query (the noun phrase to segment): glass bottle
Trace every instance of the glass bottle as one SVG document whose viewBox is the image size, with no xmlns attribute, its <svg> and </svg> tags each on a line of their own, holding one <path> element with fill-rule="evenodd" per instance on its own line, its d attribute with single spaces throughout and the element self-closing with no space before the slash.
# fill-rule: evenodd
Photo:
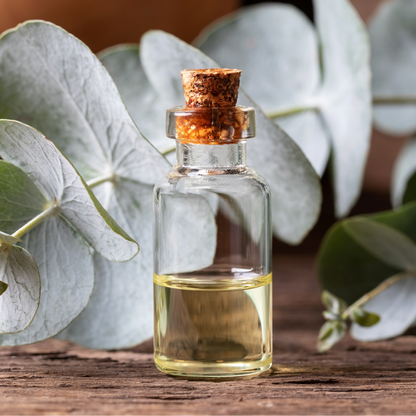
<svg viewBox="0 0 416 416">
<path fill-rule="evenodd" d="M 167 136 L 176 139 L 177 163 L 154 188 L 154 317 L 155 321 L 154 344 L 154 359 L 158 369 L 168 374 L 189 377 L 233 377 L 257 374 L 270 368 L 272 361 L 272 293 L 271 248 L 272 236 L 269 187 L 266 181 L 246 164 L 246 140 L 255 136 L 255 112 L 253 108 L 236 106 L 239 82 L 241 71 L 225 69 L 182 70 L 186 107 L 176 107 L 167 111 Z"/>
</svg>

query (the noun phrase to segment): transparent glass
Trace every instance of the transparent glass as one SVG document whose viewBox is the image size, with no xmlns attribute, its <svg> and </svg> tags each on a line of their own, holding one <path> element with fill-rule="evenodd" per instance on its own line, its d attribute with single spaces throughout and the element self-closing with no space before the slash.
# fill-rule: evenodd
<svg viewBox="0 0 416 416">
<path fill-rule="evenodd" d="M 169 374 L 190 377 L 231 377 L 255 374 L 267 370 L 272 364 L 272 292 L 271 247 L 272 242 L 269 186 L 265 180 L 246 164 L 246 142 L 242 140 L 236 143 L 218 145 L 188 144 L 177 142 L 177 163 L 154 188 L 154 313 L 155 325 L 154 340 L 155 362 L 160 370 Z"/>
</svg>

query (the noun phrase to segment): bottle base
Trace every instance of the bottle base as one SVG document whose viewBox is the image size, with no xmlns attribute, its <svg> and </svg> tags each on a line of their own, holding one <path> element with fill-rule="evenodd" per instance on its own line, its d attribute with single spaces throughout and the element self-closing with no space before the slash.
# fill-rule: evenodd
<svg viewBox="0 0 416 416">
<path fill-rule="evenodd" d="M 157 369 L 169 375 L 190 378 L 227 378 L 244 377 L 256 375 L 268 370 L 272 364 L 272 355 L 265 355 L 262 359 L 254 361 L 224 362 L 203 362 L 197 361 L 171 360 L 165 357 L 156 356 L 154 358 Z"/>
</svg>

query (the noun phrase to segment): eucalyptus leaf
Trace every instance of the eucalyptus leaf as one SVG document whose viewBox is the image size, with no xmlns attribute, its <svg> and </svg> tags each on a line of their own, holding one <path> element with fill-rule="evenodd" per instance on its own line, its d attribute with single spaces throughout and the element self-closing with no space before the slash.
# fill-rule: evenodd
<svg viewBox="0 0 416 416">
<path fill-rule="evenodd" d="M 314 97 L 319 88 L 320 81 L 319 58 L 317 35 L 313 26 L 305 15 L 292 5 L 278 4 L 263 4 L 240 9 L 234 13 L 218 20 L 206 28 L 194 43 L 205 53 L 224 67 L 243 69 L 241 83 L 244 89 L 262 108 L 266 114 L 273 114 L 288 108 L 308 109 L 317 105 Z M 278 118 L 279 125 L 297 142 L 320 176 L 326 167 L 329 155 L 329 142 L 318 113 L 312 110 L 286 117 Z"/>
<path fill-rule="evenodd" d="M 371 327 L 364 327 L 355 323 L 351 326 L 351 335 L 356 339 L 362 341 L 373 341 L 391 338 L 400 335 L 408 329 L 416 321 L 416 277 L 413 275 L 407 275 L 380 293 L 365 304 L 365 309 L 380 316 L 380 321 Z"/>
<path fill-rule="evenodd" d="M 86 309 L 71 325 L 57 337 L 63 339 L 69 339 L 91 348 L 100 348 L 109 349 L 130 347 L 152 336 L 153 326 L 152 313 L 153 309 L 152 296 L 153 268 L 152 227 L 153 212 L 152 208 L 153 198 L 151 186 L 121 180 L 113 191 L 114 195 L 110 200 L 108 208 L 119 224 L 132 235 L 137 235 L 141 248 L 140 254 L 127 263 L 120 264 L 107 261 L 100 256 L 95 255 L 96 283 L 93 293 Z M 98 195 L 107 183 L 95 188 Z"/>
<path fill-rule="evenodd" d="M 40 191 L 28 175 L 22 170 L 16 166 L 1 160 L 0 161 L 0 230 L 7 233 L 12 233 L 41 213 L 47 206 L 47 199 Z"/>
<path fill-rule="evenodd" d="M 347 327 L 345 322 L 336 320 L 338 321 L 326 321 L 319 332 L 317 348 L 319 352 L 324 352 L 330 349 L 334 345 L 342 339 L 345 335 Z"/>
<path fill-rule="evenodd" d="M 339 298 L 326 290 L 324 290 L 321 295 L 323 304 L 328 310 L 329 311 L 337 315 L 341 315 L 347 308 L 347 305 L 345 301 Z"/>
<path fill-rule="evenodd" d="M 332 149 L 332 166 L 334 185 L 336 215 L 342 216 L 347 214 L 359 195 L 369 145 L 371 129 L 371 103 L 369 57 L 369 43 L 365 27 L 355 10 L 347 0 L 315 0 L 316 31 L 305 17 L 295 8 L 281 4 L 256 5 L 238 11 L 216 22 L 203 32 L 196 42 L 199 47 L 221 65 L 227 67 L 237 67 L 243 70 L 242 85 L 265 110 L 267 114 L 279 123 L 282 116 L 282 126 L 297 141 L 319 173 L 323 173 L 329 153 L 329 139 Z"/>
<path fill-rule="evenodd" d="M 395 207 L 409 201 L 409 197 L 405 198 L 405 193 L 415 193 L 416 189 L 409 188 L 410 183 L 409 182 L 412 177 L 416 172 L 416 138 L 409 140 L 402 149 L 395 163 L 392 178 L 392 202 Z"/>
<path fill-rule="evenodd" d="M 116 266 L 100 261 L 96 268 L 107 272 L 96 276 L 95 289 L 99 295 L 109 287 L 119 286 L 119 291 L 110 291 L 111 301 L 106 297 L 95 296 L 84 317 L 90 322 L 82 325 L 74 324 L 70 331 L 70 337 L 76 339 L 92 339 L 96 345 L 102 341 L 106 348 L 126 346 L 142 341 L 152 335 L 148 323 L 153 318 L 150 306 L 152 288 L 151 243 L 152 214 L 148 202 L 152 197 L 152 187 L 157 180 L 168 171 L 170 165 L 143 137 L 130 117 L 109 74 L 91 51 L 80 41 L 62 29 L 52 24 L 40 21 L 32 21 L 4 34 L 0 41 L 0 113 L 16 119 L 26 120 L 46 134 L 70 159 L 75 166 L 94 188 L 98 198 L 119 223 L 133 222 L 129 232 L 142 246 L 144 251 L 132 261 L 136 266 L 133 271 L 129 263 Z M 125 317 L 131 315 L 132 299 L 139 291 L 147 303 L 136 302 L 137 325 L 147 328 L 145 333 L 128 334 L 125 345 L 124 340 L 132 327 L 132 321 Z M 93 311 L 108 309 L 109 304 L 114 312 L 110 319 L 103 319 Z M 88 328 L 100 329 L 96 339 Z M 103 333 L 108 335 L 104 340 Z"/>
<path fill-rule="evenodd" d="M 240 90 L 238 104 L 255 107 L 257 115 L 257 138 L 248 141 L 248 164 L 252 167 L 268 181 L 272 192 L 273 225 L 275 234 L 281 239 L 292 244 L 299 243 L 314 224 L 319 213 L 321 197 L 319 181 L 313 169 L 297 146 L 277 125 L 267 118 L 261 109 L 246 95 L 244 91 Z M 146 33 L 143 37 L 140 51 L 143 68 L 150 82 L 159 96 L 164 96 L 164 100 L 169 106 L 179 105 L 184 102 L 182 83 L 181 79 L 178 75 L 181 70 L 188 68 L 210 68 L 219 66 L 199 51 L 183 42 L 173 36 L 160 31 L 152 31 Z"/>
<path fill-rule="evenodd" d="M 398 275 L 407 264 L 415 261 L 411 258 L 412 246 L 416 241 L 416 202 L 411 202 L 397 209 L 367 216 L 363 218 L 354 218 L 346 220 L 334 225 L 327 234 L 320 248 L 318 256 L 318 274 L 322 287 L 342 298 L 351 304 L 380 285 L 391 276 Z M 392 296 L 403 296 L 401 290 L 388 289 L 390 296 L 377 295 L 377 309 L 370 307 L 372 300 L 365 305 L 365 309 L 380 316 L 380 322 L 368 329 L 368 334 L 401 334 L 408 326 L 407 319 L 400 321 L 403 315 L 395 314 L 389 309 L 391 304 L 397 305 L 399 301 Z M 406 306 L 412 302 L 404 304 L 406 312 L 412 314 Z M 367 331 L 367 329 L 360 329 L 355 327 L 354 331 Z M 375 332 L 377 327 L 382 328 L 382 332 Z M 389 315 L 396 318 L 390 320 L 385 317 Z M 402 249 L 393 248 L 394 243 Z M 408 282 L 407 290 L 413 288 Z M 363 230 L 358 229 L 364 223 Z M 378 339 L 378 335 L 374 335 L 374 339 Z"/>
<path fill-rule="evenodd" d="M 41 283 L 38 268 L 32 256 L 24 248 L 13 245 L 21 240 L 0 232 L 0 277 L 2 281 L 0 284 L 0 298 L 0 334 L 14 333 L 22 331 L 28 327 L 33 320 L 38 308 L 40 300 Z M 3 294 L 7 288 L 7 293 Z"/>
<path fill-rule="evenodd" d="M 184 273 L 193 271 L 210 266 L 213 262 L 216 246 L 217 237 L 215 219 L 208 202 L 205 198 L 199 195 L 188 194 L 180 196 L 166 195 L 161 198 L 160 209 L 163 214 L 160 215 L 161 223 L 156 225 L 156 227 L 163 227 L 165 239 L 160 254 L 160 273 L 164 275 L 178 273 Z M 195 263 L 195 258 L 201 258 L 200 251 L 205 251 L 206 264 Z M 191 221 L 188 219 L 197 218 L 199 214 L 203 218 L 211 218 L 211 222 L 197 221 Z M 189 241 L 188 236 L 194 235 L 202 237 L 199 241 Z M 177 245 L 176 241 L 182 241 L 183 245 Z M 162 241 L 158 243 L 162 246 Z"/>
<path fill-rule="evenodd" d="M 392 267 L 403 270 L 416 270 L 416 245 L 409 237 L 391 227 L 363 218 L 355 218 L 345 222 L 343 227 L 352 238 L 367 251 L 384 263 Z"/>
<path fill-rule="evenodd" d="M 94 271 L 91 247 L 115 260 L 124 261 L 137 254 L 137 245 L 115 222 L 103 209 L 74 168 L 52 143 L 34 129 L 16 121 L 0 120 L 0 155 L 6 162 L 13 163 L 26 173 L 47 200 L 50 211 L 43 221 L 25 234 L 23 244 L 32 255 L 38 265 L 43 288 L 39 310 L 29 328 L 15 335 L 5 335 L 0 337 L 0 345 L 17 345 L 35 342 L 54 336 L 67 326 L 86 307 L 93 288 L 94 280 Z M 62 299 L 70 299 L 70 302 L 62 302 Z"/>
<path fill-rule="evenodd" d="M 350 316 L 351 320 L 356 323 L 360 326 L 364 327 L 368 327 L 372 326 L 376 324 L 380 321 L 380 316 L 377 314 L 369 312 L 360 307 L 356 307 L 351 311 Z"/>
<path fill-rule="evenodd" d="M 373 75 L 373 93 L 376 104 L 379 99 L 397 99 L 396 103 L 376 105 L 374 111 L 375 124 L 382 130 L 395 134 L 408 134 L 416 131 L 416 74 L 414 70 L 416 63 L 416 33 L 415 29 L 416 9 L 416 0 L 394 0 L 385 2 L 381 5 L 369 24 L 369 30 L 372 49 L 371 64 Z M 405 100 L 409 98 L 411 103 L 400 103 L 401 99 Z"/>
<path fill-rule="evenodd" d="M 323 311 L 322 313 L 323 317 L 327 320 L 341 320 L 342 318 L 341 316 L 335 313 L 328 311 Z"/>
<path fill-rule="evenodd" d="M 164 103 L 164 95 L 158 95 L 150 83 L 145 73 L 141 62 L 139 53 L 140 49 L 139 45 L 132 45 L 121 45 L 104 50 L 99 55 L 100 60 L 109 72 L 117 86 L 119 91 L 128 110 L 134 121 L 146 138 L 162 153 L 174 147 L 174 141 L 166 137 L 166 109 L 173 106 Z"/>
</svg>

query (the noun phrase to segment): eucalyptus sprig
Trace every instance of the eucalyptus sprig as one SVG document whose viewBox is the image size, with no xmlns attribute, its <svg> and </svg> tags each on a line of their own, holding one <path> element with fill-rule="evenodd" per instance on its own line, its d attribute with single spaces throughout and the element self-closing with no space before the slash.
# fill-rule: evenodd
<svg viewBox="0 0 416 416">
<path fill-rule="evenodd" d="M 354 217 L 343 221 L 333 226 L 327 234 L 321 246 L 318 257 L 318 272 L 320 281 L 323 288 L 341 298 L 351 305 L 347 310 L 350 318 L 352 318 L 351 334 L 356 340 L 369 341 L 385 339 L 400 335 L 413 325 L 416 319 L 416 202 L 411 202 L 396 210 L 360 217 Z M 350 314 L 357 306 L 378 315 L 381 320 L 369 327 L 363 326 Z M 356 316 L 360 317 L 361 309 Z M 346 316 L 345 310 L 341 315 Z"/>
<path fill-rule="evenodd" d="M 53 144 L 33 128 L 16 121 L 0 120 L 0 176 L 1 228 L 12 235 L 0 232 L 0 263 L 2 280 L 9 285 L 7 292 L 0 299 L 0 333 L 9 335 L 0 335 L 0 345 L 17 345 L 39 341 L 56 335 L 78 316 L 87 305 L 93 289 L 94 281 L 93 250 L 112 261 L 124 262 L 129 260 L 138 253 L 138 245 L 113 219 L 103 208 L 73 166 Z M 21 239 L 24 248 L 15 246 Z M 70 302 L 61 302 L 67 298 Z"/>
<path fill-rule="evenodd" d="M 384 288 L 376 288 L 373 292 L 366 295 L 357 301 L 349 307 L 345 301 L 325 290 L 322 293 L 322 302 L 327 309 L 322 314 L 327 321 L 322 327 L 319 333 L 317 348 L 319 352 L 324 352 L 328 350 L 343 338 L 347 329 L 347 321 L 350 320 L 363 327 L 369 327 L 376 324 L 380 319 L 379 315 L 364 310 L 362 306 L 378 293 L 377 289 L 384 290 Z"/>
</svg>

